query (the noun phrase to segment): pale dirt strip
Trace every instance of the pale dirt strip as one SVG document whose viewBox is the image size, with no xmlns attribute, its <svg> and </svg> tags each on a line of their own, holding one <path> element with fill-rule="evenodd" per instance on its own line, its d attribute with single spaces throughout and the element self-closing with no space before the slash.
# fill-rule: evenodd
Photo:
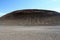
<svg viewBox="0 0 60 40">
<path fill-rule="evenodd" d="M 37 26 L 38 27 L 34 26 L 30 26 L 32 27 L 26 26 L 0 26 L 0 40 L 60 40 L 60 26 L 39 26 L 41 27 Z"/>
</svg>

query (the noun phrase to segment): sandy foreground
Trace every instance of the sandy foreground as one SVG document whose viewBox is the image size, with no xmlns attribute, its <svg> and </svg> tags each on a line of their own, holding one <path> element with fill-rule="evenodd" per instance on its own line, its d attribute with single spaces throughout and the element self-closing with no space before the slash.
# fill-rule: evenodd
<svg viewBox="0 0 60 40">
<path fill-rule="evenodd" d="M 60 26 L 0 26 L 0 40 L 60 40 Z"/>
</svg>

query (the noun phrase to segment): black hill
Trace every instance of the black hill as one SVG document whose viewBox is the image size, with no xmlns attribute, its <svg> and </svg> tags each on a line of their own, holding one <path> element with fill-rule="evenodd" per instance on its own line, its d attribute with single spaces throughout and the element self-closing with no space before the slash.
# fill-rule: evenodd
<svg viewBox="0 0 60 40">
<path fill-rule="evenodd" d="M 35 9 L 26 9 L 24 10 L 17 10 L 9 13 L 5 15 L 0 18 L 0 25 L 16 25 L 17 26 L 24 25 L 22 26 L 27 25 L 25 26 L 30 25 L 30 26 L 35 25 L 36 26 L 37 25 L 38 26 L 43 25 L 41 26 L 49 25 L 47 26 L 56 25 L 60 25 L 60 13 L 59 13 L 55 11 L 47 10 Z"/>
</svg>

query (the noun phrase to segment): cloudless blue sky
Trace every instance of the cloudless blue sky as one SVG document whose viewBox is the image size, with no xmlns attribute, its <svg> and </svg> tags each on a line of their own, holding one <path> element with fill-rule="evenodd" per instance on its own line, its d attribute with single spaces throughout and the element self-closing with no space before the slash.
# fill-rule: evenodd
<svg viewBox="0 0 60 40">
<path fill-rule="evenodd" d="M 16 10 L 27 9 L 45 9 L 52 10 L 60 12 L 60 0 L 0 0 L 0 16 L 5 15 L 5 14 Z"/>
</svg>

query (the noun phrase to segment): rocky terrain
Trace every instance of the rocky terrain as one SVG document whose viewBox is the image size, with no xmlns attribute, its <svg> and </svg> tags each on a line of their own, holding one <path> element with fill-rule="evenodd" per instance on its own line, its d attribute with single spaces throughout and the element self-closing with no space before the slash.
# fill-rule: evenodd
<svg viewBox="0 0 60 40">
<path fill-rule="evenodd" d="M 0 18 L 0 40 L 60 40 L 60 26 L 56 26 L 56 25 L 60 25 L 60 13 L 53 11 L 47 10 L 43 10 L 39 9 L 41 10 L 35 9 L 28 9 L 24 10 L 19 10 L 11 12 L 1 17 Z M 45 25 L 51 25 L 49 26 L 44 26 Z M 43 26 L 39 26 L 40 25 L 41 25 Z M 55 26 L 50 26 L 53 25 Z M 5 25 L 6 25 L 6 26 L 5 27 Z M 21 26 L 22 25 L 24 26 Z M 29 25 L 30 25 L 30 26 L 29 27 Z M 32 27 L 32 25 L 33 25 L 33 26 Z M 37 25 L 37 26 L 36 27 L 36 25 Z"/>
<path fill-rule="evenodd" d="M 37 26 L 42 25 L 60 25 L 60 13 L 56 12 L 57 11 L 46 10 L 34 9 L 26 9 L 22 10 L 17 10 L 9 13 L 5 15 L 0 18 L 0 25 L 18 25 L 16 26 L 24 25 L 28 26 L 28 25 L 32 26 L 30 25 L 36 25 L 34 26 L 39 25 Z"/>
</svg>

